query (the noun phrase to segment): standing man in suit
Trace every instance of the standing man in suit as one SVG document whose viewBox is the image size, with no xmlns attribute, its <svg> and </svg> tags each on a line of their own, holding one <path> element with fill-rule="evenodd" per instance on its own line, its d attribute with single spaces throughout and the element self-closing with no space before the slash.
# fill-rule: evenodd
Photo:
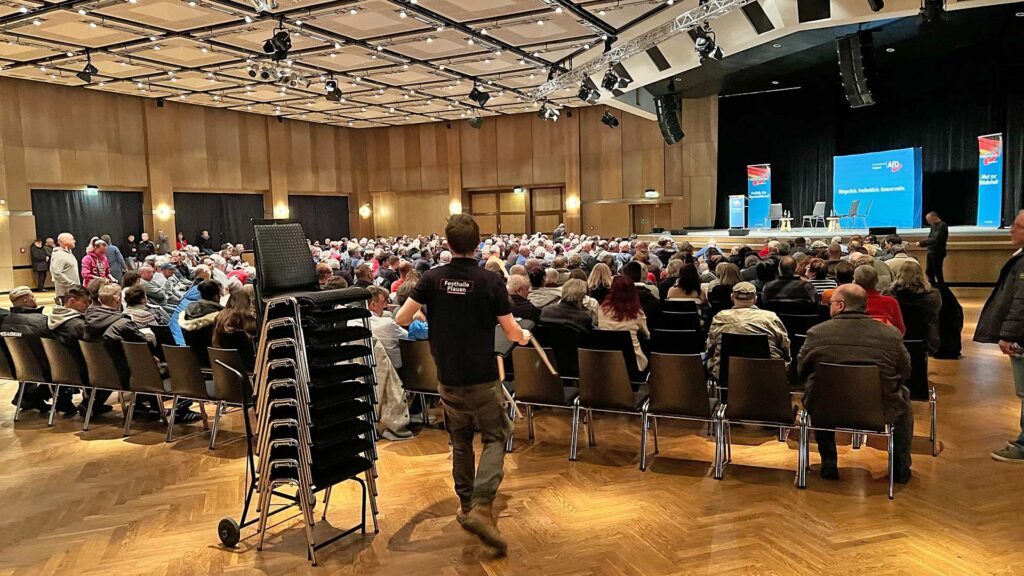
<svg viewBox="0 0 1024 576">
<path fill-rule="evenodd" d="M 926 215 L 926 220 L 931 229 L 927 239 L 919 242 L 918 246 L 927 248 L 926 274 L 930 282 L 934 285 L 944 284 L 943 271 L 943 262 L 946 255 L 946 248 L 948 237 L 948 226 L 939 216 L 936 212 L 932 211 Z"/>
</svg>

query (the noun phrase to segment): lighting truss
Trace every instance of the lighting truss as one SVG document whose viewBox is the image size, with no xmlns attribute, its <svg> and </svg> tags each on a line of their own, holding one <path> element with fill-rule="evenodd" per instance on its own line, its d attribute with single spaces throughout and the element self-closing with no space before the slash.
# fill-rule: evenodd
<svg viewBox="0 0 1024 576">
<path fill-rule="evenodd" d="M 676 35 L 701 26 L 706 22 L 724 15 L 743 6 L 751 3 L 756 0 L 709 0 L 704 3 L 653 29 L 609 50 L 599 57 L 547 81 L 538 87 L 532 96 L 536 100 L 542 100 L 550 95 L 573 85 L 577 85 L 585 78 L 604 71 L 610 66 L 638 55 Z"/>
</svg>

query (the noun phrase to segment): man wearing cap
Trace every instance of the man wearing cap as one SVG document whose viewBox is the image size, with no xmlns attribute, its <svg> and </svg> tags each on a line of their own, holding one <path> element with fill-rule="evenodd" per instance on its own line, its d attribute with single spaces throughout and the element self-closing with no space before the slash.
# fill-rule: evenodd
<svg viewBox="0 0 1024 576">
<path fill-rule="evenodd" d="M 733 286 L 732 293 L 733 308 L 721 311 L 715 315 L 710 328 L 707 343 L 708 368 L 714 377 L 718 379 L 721 350 L 722 333 L 741 334 L 767 335 L 772 358 L 782 358 L 788 363 L 790 359 L 790 347 L 788 335 L 785 326 L 774 312 L 760 309 L 755 305 L 757 295 L 755 286 L 748 282 L 739 282 Z"/>
<path fill-rule="evenodd" d="M 50 272 L 54 284 L 55 296 L 58 302 L 61 301 L 67 289 L 73 286 L 81 285 L 81 281 L 77 259 L 72 251 L 75 247 L 76 241 L 72 234 L 65 232 L 58 236 L 58 245 L 51 254 L 50 263 Z"/>
</svg>

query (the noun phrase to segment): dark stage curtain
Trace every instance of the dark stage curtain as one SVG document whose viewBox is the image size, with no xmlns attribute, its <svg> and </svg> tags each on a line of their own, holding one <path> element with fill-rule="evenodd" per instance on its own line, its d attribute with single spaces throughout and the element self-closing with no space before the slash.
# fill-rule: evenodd
<svg viewBox="0 0 1024 576">
<path fill-rule="evenodd" d="M 349 236 L 348 196 L 289 195 L 289 202 L 290 218 L 298 220 L 302 225 L 308 239 L 322 241 L 328 238 L 335 240 Z"/>
<path fill-rule="evenodd" d="M 208 230 L 213 244 L 217 246 L 227 243 L 242 243 L 248 248 L 252 247 L 253 232 L 252 219 L 264 219 L 264 199 L 262 194 L 198 193 L 174 193 L 175 219 L 178 231 L 184 232 L 187 240 L 192 243 L 203 230 Z"/>
<path fill-rule="evenodd" d="M 41 239 L 51 237 L 56 239 L 61 232 L 70 232 L 76 237 L 77 245 L 74 251 L 79 259 L 85 255 L 91 237 L 109 234 L 114 245 L 123 246 L 129 233 L 138 234 L 143 230 L 143 196 L 141 192 L 114 192 L 102 191 L 92 194 L 79 190 L 31 190 L 32 209 L 36 225 L 36 236 Z"/>
<path fill-rule="evenodd" d="M 1020 190 L 1024 177 L 1020 151 L 1024 142 L 1024 90 L 1015 82 L 1023 70 L 1017 54 L 997 46 L 982 56 L 974 46 L 954 50 L 932 59 L 883 68 L 872 84 L 878 103 L 870 107 L 851 110 L 842 96 L 841 87 L 832 79 L 797 90 L 719 99 L 718 207 L 715 227 L 727 227 L 727 195 L 746 193 L 745 167 L 749 164 L 772 163 L 772 202 L 781 202 L 800 223 L 800 216 L 810 213 L 816 200 L 826 200 L 831 211 L 833 156 L 915 147 L 923 148 L 923 214 L 935 209 L 950 225 L 975 224 L 977 211 L 978 135 L 1002 132 L 1004 136 L 1004 219 L 1008 225 L 1022 200 Z M 833 65 L 829 70 L 837 76 L 839 70 Z"/>
</svg>

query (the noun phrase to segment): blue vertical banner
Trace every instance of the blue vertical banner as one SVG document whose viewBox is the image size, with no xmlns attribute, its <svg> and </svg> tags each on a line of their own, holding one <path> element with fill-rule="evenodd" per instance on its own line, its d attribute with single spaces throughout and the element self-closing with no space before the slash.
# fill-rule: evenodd
<svg viewBox="0 0 1024 576">
<path fill-rule="evenodd" d="M 747 173 L 748 221 L 751 227 L 770 228 L 770 222 L 768 218 L 771 201 L 771 168 L 770 164 L 747 165 Z"/>
<path fill-rule="evenodd" d="M 744 228 L 745 226 L 744 218 L 745 196 L 741 195 L 731 195 L 729 198 L 729 228 Z"/>
<path fill-rule="evenodd" d="M 979 154 L 979 165 L 977 226 L 995 228 L 999 227 L 1001 222 L 1003 182 L 1003 137 L 1002 133 L 978 136 Z"/>
</svg>

